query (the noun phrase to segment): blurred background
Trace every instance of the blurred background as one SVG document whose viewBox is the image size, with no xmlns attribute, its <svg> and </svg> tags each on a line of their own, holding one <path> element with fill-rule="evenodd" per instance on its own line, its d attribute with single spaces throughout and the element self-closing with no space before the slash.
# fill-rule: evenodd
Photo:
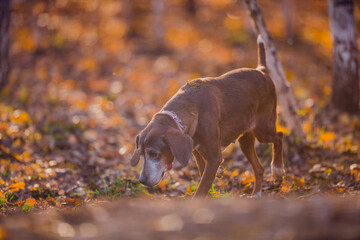
<svg viewBox="0 0 360 240">
<path fill-rule="evenodd" d="M 189 168 L 171 172 L 155 190 L 144 189 L 135 182 L 140 167 L 130 168 L 127 162 L 133 150 L 135 136 L 170 97 L 186 82 L 197 77 L 215 76 L 239 67 L 255 67 L 257 63 L 256 35 L 244 2 L 235 0 L 100 0 L 11 0 L 10 42 L 10 66 L 9 81 L 1 93 L 0 111 L 1 187 L 2 194 L 7 202 L 25 202 L 29 198 L 37 199 L 39 205 L 47 203 L 53 205 L 77 204 L 99 196 L 150 195 L 156 191 L 169 196 L 187 196 L 194 192 L 199 178 L 193 161 Z M 360 143 L 358 118 L 347 114 L 339 114 L 337 123 L 321 115 L 331 97 L 332 65 L 332 44 L 327 1 L 277 0 L 258 0 L 259 4 L 298 105 L 303 124 L 303 129 L 311 146 L 300 150 L 294 145 L 286 145 L 284 152 L 287 167 L 292 163 L 289 175 L 282 188 L 276 190 L 276 194 L 301 194 L 321 190 L 340 193 L 359 189 L 360 173 L 352 171 L 360 168 L 356 165 Z M 222 176 L 215 183 L 214 194 L 247 194 L 251 192 L 253 178 L 250 165 L 243 158 L 238 146 L 231 145 L 224 154 L 225 160 Z M 271 159 L 271 145 L 260 145 L 258 151 L 269 173 L 269 163 Z M 360 5 L 355 1 L 355 15 L 356 31 L 360 33 Z M 278 128 L 286 134 L 291 134 L 280 118 Z M 273 194 L 270 184 L 264 191 Z M 358 47 L 360 39 L 358 33 L 357 37 Z"/>
</svg>

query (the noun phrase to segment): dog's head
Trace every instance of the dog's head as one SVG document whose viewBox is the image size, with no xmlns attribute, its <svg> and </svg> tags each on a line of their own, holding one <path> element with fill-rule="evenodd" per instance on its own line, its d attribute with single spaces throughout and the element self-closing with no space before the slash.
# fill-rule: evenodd
<svg viewBox="0 0 360 240">
<path fill-rule="evenodd" d="M 131 165 L 133 166 L 137 165 L 141 156 L 143 160 L 142 169 L 140 175 L 139 181 L 146 186 L 153 186 L 159 183 L 162 178 L 167 167 L 172 164 L 174 157 L 181 165 L 186 166 L 192 154 L 193 144 L 192 138 L 188 135 L 182 133 L 177 129 L 158 124 L 149 124 L 136 138 L 136 149 L 131 160 Z"/>
</svg>

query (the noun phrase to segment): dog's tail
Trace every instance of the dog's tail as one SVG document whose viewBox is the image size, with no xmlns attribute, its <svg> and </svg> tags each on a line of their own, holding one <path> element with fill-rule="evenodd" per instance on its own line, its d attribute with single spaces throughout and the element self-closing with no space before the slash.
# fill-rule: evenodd
<svg viewBox="0 0 360 240">
<path fill-rule="evenodd" d="M 262 66 L 266 68 L 266 55 L 264 42 L 260 34 L 259 34 L 257 39 L 258 49 L 258 66 Z"/>
</svg>

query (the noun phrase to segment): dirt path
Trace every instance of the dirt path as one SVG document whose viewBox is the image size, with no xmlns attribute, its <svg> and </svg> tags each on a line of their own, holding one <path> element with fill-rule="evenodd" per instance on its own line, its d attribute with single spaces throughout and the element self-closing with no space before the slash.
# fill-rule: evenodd
<svg viewBox="0 0 360 240">
<path fill-rule="evenodd" d="M 99 204 L 74 211 L 57 211 L 35 212 L 28 215 L 13 216 L 2 220 L 1 227 L 6 239 L 59 239 L 63 237 L 68 237 L 76 239 L 192 239 L 200 240 L 225 239 L 360 239 L 360 199 L 353 198 L 341 199 L 312 198 L 314 199 L 308 200 L 232 199 L 223 200 L 177 201 L 162 201 L 124 200 L 106 204 Z"/>
</svg>

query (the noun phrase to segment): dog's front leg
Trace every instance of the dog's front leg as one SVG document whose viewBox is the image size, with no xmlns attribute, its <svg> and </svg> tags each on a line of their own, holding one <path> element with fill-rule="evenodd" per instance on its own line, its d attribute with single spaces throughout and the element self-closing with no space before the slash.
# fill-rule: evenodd
<svg viewBox="0 0 360 240">
<path fill-rule="evenodd" d="M 222 160 L 221 152 L 220 148 L 218 149 L 217 150 L 215 146 L 215 150 L 213 147 L 213 151 L 206 152 L 209 154 L 204 154 L 206 160 L 205 169 L 198 188 L 194 196 L 195 198 L 204 197 L 207 195 L 215 178 L 218 169 Z"/>
<path fill-rule="evenodd" d="M 200 177 L 202 176 L 205 168 L 205 161 L 203 157 L 198 150 L 194 150 L 193 153 L 194 156 L 196 161 Z"/>
</svg>

